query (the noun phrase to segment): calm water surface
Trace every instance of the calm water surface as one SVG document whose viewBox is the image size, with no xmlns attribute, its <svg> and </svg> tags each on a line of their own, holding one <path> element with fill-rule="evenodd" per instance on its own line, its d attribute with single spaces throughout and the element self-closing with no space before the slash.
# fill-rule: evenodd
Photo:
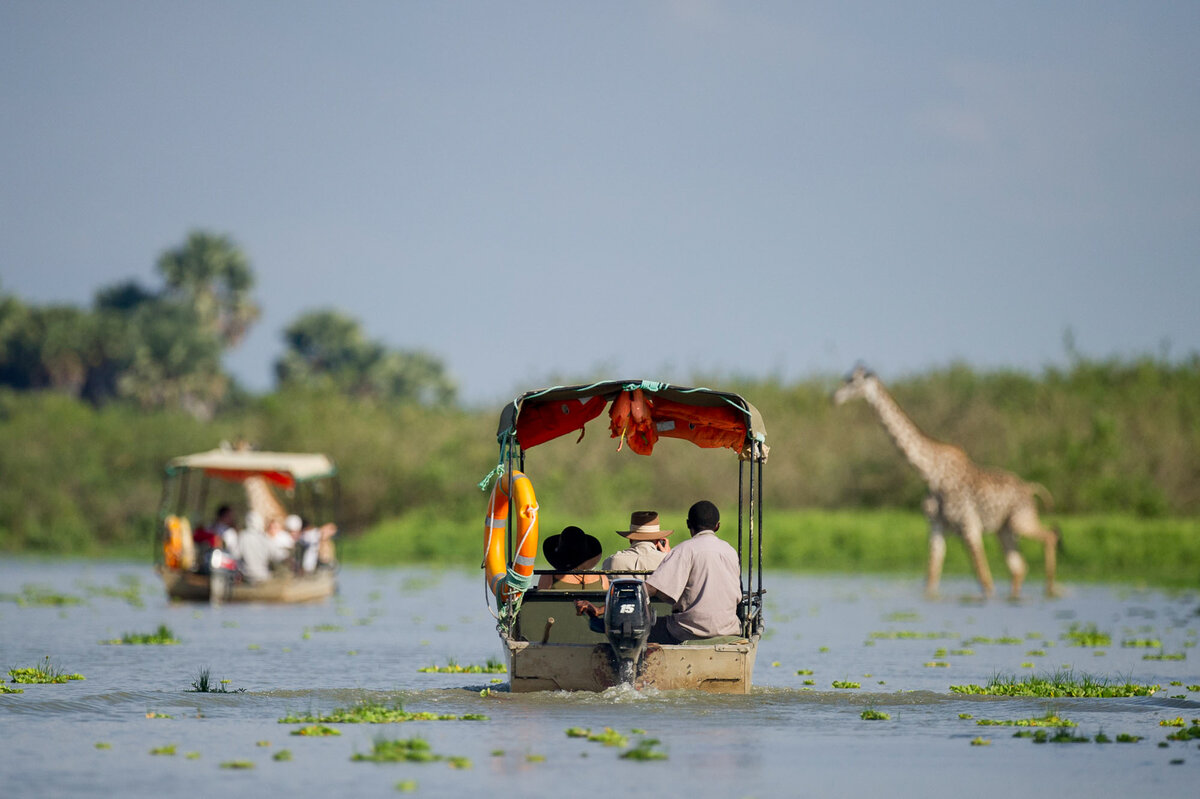
<svg viewBox="0 0 1200 799">
<path fill-rule="evenodd" d="M 598 795 L 726 797 L 823 796 L 1046 796 L 1192 795 L 1200 778 L 1198 741 L 1158 746 L 1172 730 L 1159 721 L 1200 718 L 1199 595 L 1101 586 L 1069 586 L 1063 600 L 968 602 L 971 583 L 950 581 L 944 601 L 925 601 L 915 580 L 768 575 L 768 634 L 759 649 L 753 694 L 741 697 L 615 689 L 603 694 L 511 694 L 489 674 L 429 674 L 421 666 L 482 663 L 502 655 L 478 572 L 345 568 L 336 599 L 309 607 L 170 605 L 150 568 L 139 564 L 103 564 L 0 559 L 0 594 L 20 594 L 30 584 L 82 600 L 67 606 L 27 606 L 0 600 L 0 670 L 39 664 L 47 654 L 55 667 L 87 677 L 64 685 L 26 685 L 24 694 L 0 695 L 0 782 L 4 796 L 145 796 L 194 791 L 196 796 L 349 793 L 393 796 L 399 782 L 415 781 L 417 795 Z M 1046 675 L 1065 667 L 1094 676 L 1164 686 L 1153 698 L 1033 700 L 962 696 L 949 685 L 986 683 L 994 674 Z M 364 700 L 402 703 L 407 710 L 486 714 L 490 720 L 339 725 L 340 737 L 312 738 L 290 735 L 302 725 L 279 723 L 289 713 L 326 712 Z M 1139 744 L 1040 744 L 1012 737 L 1012 728 L 977 726 L 977 719 L 1017 720 L 1051 712 L 1076 722 L 1079 735 L 1142 735 Z M 471 768 L 455 769 L 445 762 L 381 764 L 350 761 L 378 738 L 424 738 L 437 754 L 469 758 Z M 669 759 L 644 763 L 619 759 L 620 749 L 565 736 L 567 727 L 614 728 L 631 738 L 656 737 Z M 129 633 L 148 633 L 166 624 L 182 642 L 174 646 L 116 646 L 99 643 Z M 1111 646 L 1073 647 L 1064 636 L 1075 624 L 1111 634 Z M 200 694 L 188 691 L 203 668 L 242 693 Z M 1163 649 L 1122 647 L 1123 640 L 1157 638 Z M 862 721 L 867 707 L 891 714 L 888 721 Z M 251 761 L 252 770 L 221 768 L 233 760 Z M 1184 660 L 1144 660 L 1158 653 L 1185 655 Z M 150 749 L 171 744 L 176 755 L 151 755 Z M 857 682 L 858 689 L 834 689 L 833 681 Z M 291 751 L 290 762 L 272 759 L 283 748 Z"/>
</svg>

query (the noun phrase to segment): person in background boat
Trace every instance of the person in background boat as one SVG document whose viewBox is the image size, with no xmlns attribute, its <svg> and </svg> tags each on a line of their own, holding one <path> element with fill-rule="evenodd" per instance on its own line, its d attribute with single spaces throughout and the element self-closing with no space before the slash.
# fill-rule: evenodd
<svg viewBox="0 0 1200 799">
<path fill-rule="evenodd" d="M 674 530 L 661 530 L 659 516 L 656 511 L 636 511 L 631 514 L 630 526 L 628 530 L 615 531 L 632 542 L 631 546 L 608 557 L 601 566 L 604 571 L 654 571 L 671 550 L 668 538 Z"/>
<path fill-rule="evenodd" d="M 283 564 L 293 561 L 295 541 L 292 534 L 285 528 L 285 522 L 273 517 L 267 525 L 267 535 L 271 545 L 270 550 L 270 561 L 272 568 L 278 568 Z"/>
<path fill-rule="evenodd" d="M 337 563 L 334 555 L 332 538 L 337 534 L 337 524 L 329 523 L 319 527 L 310 524 L 305 520 L 301 519 L 301 531 L 298 539 L 302 549 L 301 560 L 301 568 L 304 573 L 313 573 L 319 565 L 332 567 Z"/>
<path fill-rule="evenodd" d="M 673 612 L 658 619 L 651 630 L 649 642 L 661 644 L 678 644 L 685 641 L 741 634 L 741 625 L 737 616 L 737 606 L 741 599 L 740 567 L 736 550 L 715 535 L 720 526 L 719 510 L 712 502 L 704 500 L 694 504 L 688 511 L 687 526 L 692 538 L 676 545 L 655 571 L 645 581 L 649 597 L 660 596 L 673 604 Z M 581 600 L 576 602 L 576 612 L 596 618 L 602 617 L 603 609 Z"/>
<path fill-rule="evenodd" d="M 238 535 L 238 544 L 240 551 L 239 567 L 244 578 L 250 582 L 264 581 L 270 577 L 269 564 L 270 566 L 272 543 L 266 532 L 262 515 L 255 511 L 249 511 L 246 516 L 246 526 Z"/>
<path fill-rule="evenodd" d="M 215 519 L 211 527 L 201 527 L 193 532 L 193 541 L 198 549 L 206 547 L 209 552 L 213 549 L 221 549 L 236 559 L 237 555 L 237 531 L 235 527 L 236 519 L 233 509 L 230 505 L 224 504 L 217 508 Z"/>
<path fill-rule="evenodd" d="M 558 534 L 548 537 L 543 544 L 543 554 L 554 569 L 565 572 L 590 570 L 596 566 L 602 556 L 602 546 L 599 540 L 576 526 L 567 526 Z M 608 589 L 608 579 L 603 575 L 557 573 L 540 575 L 537 588 L 544 589 L 603 590 Z"/>
</svg>

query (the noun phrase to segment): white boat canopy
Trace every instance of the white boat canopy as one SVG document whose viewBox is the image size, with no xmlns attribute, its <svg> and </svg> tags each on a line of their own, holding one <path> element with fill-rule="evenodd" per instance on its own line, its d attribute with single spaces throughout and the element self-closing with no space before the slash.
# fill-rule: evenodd
<svg viewBox="0 0 1200 799">
<path fill-rule="evenodd" d="M 326 456 L 318 453 L 293 453 L 215 449 L 210 451 L 174 458 L 167 464 L 167 474 L 171 475 L 188 470 L 202 470 L 212 477 L 237 482 L 253 476 L 263 476 L 277 483 L 286 485 L 334 476 L 337 472 L 335 464 Z"/>
</svg>

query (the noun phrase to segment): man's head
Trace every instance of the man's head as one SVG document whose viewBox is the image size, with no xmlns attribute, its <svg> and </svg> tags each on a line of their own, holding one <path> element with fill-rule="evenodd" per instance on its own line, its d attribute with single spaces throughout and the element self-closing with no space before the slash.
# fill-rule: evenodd
<svg viewBox="0 0 1200 799">
<path fill-rule="evenodd" d="M 222 504 L 217 511 L 217 520 L 232 526 L 236 521 L 232 507 L 226 504 Z"/>
<path fill-rule="evenodd" d="M 711 530 L 715 531 L 719 528 L 720 518 L 718 509 L 711 501 L 703 500 L 692 505 L 687 516 L 687 525 L 689 530 L 693 535 L 702 530 Z"/>
</svg>

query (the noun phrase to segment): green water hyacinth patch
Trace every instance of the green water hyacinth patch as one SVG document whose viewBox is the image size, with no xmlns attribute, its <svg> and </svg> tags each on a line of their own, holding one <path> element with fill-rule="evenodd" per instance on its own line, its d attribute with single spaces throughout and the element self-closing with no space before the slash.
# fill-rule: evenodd
<svg viewBox="0 0 1200 799">
<path fill-rule="evenodd" d="M 12 679 L 12 683 L 29 684 L 57 684 L 86 679 L 82 674 L 65 672 L 52 665 L 48 655 L 43 662 L 36 666 L 10 669 L 8 673 Z"/>
<path fill-rule="evenodd" d="M 1143 660 L 1150 661 L 1182 661 L 1186 660 L 1186 654 L 1181 652 L 1182 653 L 1167 653 L 1149 654 L 1143 655 Z"/>
<path fill-rule="evenodd" d="M 432 762 L 441 760 L 442 756 L 432 752 L 430 744 L 423 739 L 418 738 L 390 740 L 381 738 L 374 741 L 371 752 L 366 754 L 356 753 L 350 758 L 353 762 Z"/>
<path fill-rule="evenodd" d="M 480 714 L 465 714 L 461 715 L 406 711 L 400 702 L 389 706 L 365 700 L 350 708 L 339 708 L 327 714 L 290 715 L 280 719 L 278 723 L 305 723 L 314 724 L 351 723 L 399 723 L 413 721 L 485 721 L 490 717 Z"/>
<path fill-rule="evenodd" d="M 236 760 L 232 761 L 225 761 L 220 763 L 220 768 L 235 770 L 246 770 L 255 768 L 255 764 L 251 761 L 243 760 Z"/>
<path fill-rule="evenodd" d="M 1083 626 L 1072 624 L 1070 630 L 1062 636 L 1069 641 L 1071 646 L 1090 647 L 1104 647 L 1111 646 L 1112 642 L 1110 634 L 1099 631 L 1095 624 L 1090 624 Z"/>
<path fill-rule="evenodd" d="M 628 741 L 627 737 L 620 733 L 610 727 L 606 727 L 602 732 L 588 734 L 587 740 L 601 743 L 605 746 L 616 747 L 623 747 L 627 745 Z"/>
<path fill-rule="evenodd" d="M 1126 639 L 1122 641 L 1121 646 L 1125 648 L 1152 648 L 1161 649 L 1162 645 L 1161 640 L 1154 638 L 1137 638 L 1133 639 Z"/>
<path fill-rule="evenodd" d="M 146 634 L 126 633 L 119 639 L 112 639 L 100 642 L 107 645 L 175 645 L 180 643 L 171 630 L 164 624 L 160 624 L 155 632 Z"/>
<path fill-rule="evenodd" d="M 1019 679 L 1014 676 L 995 676 L 986 686 L 968 685 L 949 686 L 952 692 L 971 695 L 1012 696 L 1052 698 L 1061 697 L 1084 697 L 1107 698 L 1149 696 L 1161 689 L 1160 685 L 1141 685 L 1128 682 L 1114 682 L 1086 675 L 1075 675 L 1068 670 L 1047 676 L 1029 676 Z"/>
<path fill-rule="evenodd" d="M 659 746 L 660 742 L 657 738 L 642 738 L 638 743 L 621 754 L 619 758 L 628 760 L 641 761 L 665 760 L 669 758 L 666 753 L 658 750 L 654 747 Z"/>
<path fill-rule="evenodd" d="M 1175 732 L 1167 736 L 1167 740 L 1176 741 L 1187 741 L 1200 739 L 1200 719 L 1193 719 L 1190 727 L 1182 728 Z"/>
<path fill-rule="evenodd" d="M 863 710 L 860 715 L 861 720 L 890 720 L 890 714 L 872 709 L 868 708 Z"/>
<path fill-rule="evenodd" d="M 42 586 L 26 584 L 22 588 L 22 594 L 0 594 L 0 600 L 15 602 L 19 607 L 58 607 L 82 604 L 83 600 L 78 597 L 59 593 Z"/>
<path fill-rule="evenodd" d="M 833 688 L 844 689 L 857 689 L 861 688 L 861 683 L 850 681 L 836 681 L 836 680 L 831 683 Z"/>
<path fill-rule="evenodd" d="M 343 733 L 338 729 L 322 725 L 313 725 L 300 728 L 291 732 L 292 735 L 304 737 L 320 737 L 339 736 Z"/>
<path fill-rule="evenodd" d="M 0 694 L 17 694 L 24 693 L 24 689 L 20 688 L 13 688 L 0 682 Z"/>
<path fill-rule="evenodd" d="M 1003 720 L 981 719 L 976 720 L 976 724 L 980 726 L 1004 726 L 1027 727 L 1048 727 L 1065 728 L 1076 727 L 1077 723 L 1068 719 L 1061 718 L 1054 713 L 1049 713 L 1042 717 L 1013 720 Z"/>
</svg>

